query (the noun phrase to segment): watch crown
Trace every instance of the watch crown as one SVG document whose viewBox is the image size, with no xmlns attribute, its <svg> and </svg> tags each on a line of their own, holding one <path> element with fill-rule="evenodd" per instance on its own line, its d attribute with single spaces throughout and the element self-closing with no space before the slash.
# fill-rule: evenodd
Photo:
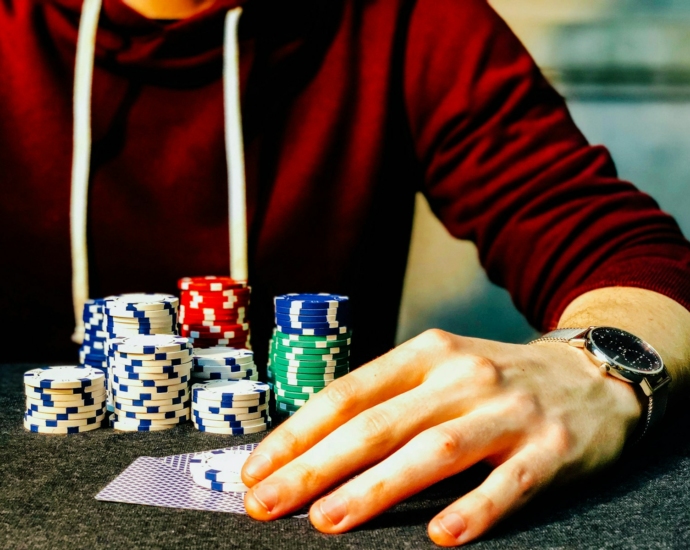
<svg viewBox="0 0 690 550">
<path fill-rule="evenodd" d="M 600 367 L 599 367 L 602 373 L 608 373 L 608 372 L 610 369 L 610 365 L 606 363 L 602 363 Z"/>
</svg>

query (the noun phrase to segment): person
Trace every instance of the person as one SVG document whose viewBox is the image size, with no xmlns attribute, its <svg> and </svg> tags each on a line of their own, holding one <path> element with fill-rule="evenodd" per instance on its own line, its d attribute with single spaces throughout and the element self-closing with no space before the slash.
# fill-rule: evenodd
<svg viewBox="0 0 690 550">
<path fill-rule="evenodd" d="M 75 289 L 97 296 L 137 290 L 174 291 L 179 276 L 228 273 L 226 174 L 238 166 L 225 153 L 223 54 L 226 13 L 243 7 L 236 38 L 240 56 L 225 56 L 225 75 L 239 75 L 246 183 L 249 276 L 253 289 L 252 331 L 258 357 L 271 331 L 271 296 L 288 292 L 327 291 L 351 296 L 354 372 L 334 382 L 265 439 L 244 467 L 247 513 L 261 521 L 282 517 L 313 501 L 309 517 L 317 529 L 330 534 L 352 529 L 420 490 L 483 460 L 494 466 L 486 481 L 431 519 L 428 533 L 435 543 L 451 547 L 474 540 L 548 486 L 584 477 L 611 464 L 647 427 L 651 401 L 634 385 L 604 374 L 584 351 L 552 339 L 525 346 L 482 340 L 431 330 L 392 350 L 416 191 L 424 192 L 436 214 L 455 237 L 474 241 L 489 277 L 509 290 L 517 307 L 539 329 L 611 326 L 630 332 L 658 350 L 671 379 L 667 423 L 687 397 L 690 342 L 690 249 L 674 221 L 650 198 L 619 178 L 605 148 L 590 146 L 572 122 L 562 98 L 548 85 L 523 47 L 484 0 L 334 0 L 326 3 L 313 0 L 105 0 L 102 7 L 83 0 L 5 0 L 0 6 L 0 175 L 3 197 L 0 206 L 3 257 L 1 306 L 7 318 L 5 338 L 14 343 L 5 360 L 55 360 L 75 357 L 70 344 Z M 70 213 L 88 225 L 86 254 L 72 247 Z M 87 201 L 73 201 L 75 173 L 90 176 Z M 78 38 L 84 53 L 94 44 L 93 59 L 74 72 Z M 86 128 L 92 148 L 72 147 L 72 132 Z M 79 30 L 81 18 L 94 6 L 94 35 Z M 74 284 L 74 271 L 87 275 Z"/>
</svg>

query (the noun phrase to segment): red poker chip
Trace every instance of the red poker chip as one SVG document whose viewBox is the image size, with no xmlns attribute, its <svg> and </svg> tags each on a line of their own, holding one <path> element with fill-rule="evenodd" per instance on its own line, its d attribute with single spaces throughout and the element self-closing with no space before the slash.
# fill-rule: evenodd
<svg viewBox="0 0 690 550">
<path fill-rule="evenodd" d="M 251 294 L 251 290 L 250 286 L 245 288 L 237 288 L 231 289 L 210 291 L 196 290 L 182 291 L 181 293 L 184 297 L 188 297 L 194 299 L 229 299 L 246 297 Z"/>
<path fill-rule="evenodd" d="M 220 327 L 225 328 L 229 326 L 246 325 L 248 326 L 248 320 L 242 318 L 237 319 L 225 320 L 196 320 L 192 322 L 180 322 L 181 325 L 189 326 L 191 330 L 195 330 L 195 327 Z"/>
<path fill-rule="evenodd" d="M 239 309 L 247 307 L 249 304 L 249 300 L 242 300 L 244 301 L 230 302 L 205 302 L 183 301 L 181 303 L 180 308 L 185 309 L 213 309 L 224 310 Z"/>
<path fill-rule="evenodd" d="M 224 331 L 249 332 L 249 324 L 223 324 L 219 323 L 211 326 L 192 324 L 184 324 L 180 326 L 181 330 L 203 332 L 213 333 L 215 332 Z"/>
<path fill-rule="evenodd" d="M 182 290 L 217 291 L 232 289 L 246 288 L 248 285 L 247 281 L 239 281 L 227 276 L 201 276 L 199 277 L 187 277 L 183 278 L 178 281 L 178 288 Z"/>
<path fill-rule="evenodd" d="M 179 324 L 197 324 L 201 325 L 218 324 L 240 324 L 247 321 L 247 317 L 244 315 L 217 315 L 210 314 L 206 315 L 180 315 L 179 320 Z"/>
</svg>

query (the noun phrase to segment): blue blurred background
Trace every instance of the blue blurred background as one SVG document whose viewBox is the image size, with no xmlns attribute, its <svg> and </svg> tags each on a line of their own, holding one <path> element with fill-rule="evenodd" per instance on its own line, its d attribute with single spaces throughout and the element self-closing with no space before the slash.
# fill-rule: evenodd
<svg viewBox="0 0 690 550">
<path fill-rule="evenodd" d="M 574 119 L 592 144 L 605 144 L 611 151 L 621 176 L 655 197 L 663 209 L 676 217 L 686 235 L 690 235 L 690 0 L 489 0 L 495 9 L 502 15 L 527 47 L 550 80 L 567 100 Z M 442 328 L 458 334 L 515 342 L 523 342 L 537 334 L 515 309 L 507 293 L 489 282 L 478 264 L 475 247 L 469 243 L 453 240 L 431 214 L 423 198 L 418 197 L 415 224 L 398 331 L 398 340 L 403 341 L 430 327 Z"/>
</svg>

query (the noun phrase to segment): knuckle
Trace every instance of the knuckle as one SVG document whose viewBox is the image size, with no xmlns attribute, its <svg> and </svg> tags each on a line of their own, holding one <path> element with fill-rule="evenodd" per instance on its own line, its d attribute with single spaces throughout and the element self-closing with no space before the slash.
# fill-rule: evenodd
<svg viewBox="0 0 690 550">
<path fill-rule="evenodd" d="M 469 358 L 471 368 L 473 372 L 473 382 L 485 386 L 495 386 L 499 384 L 501 380 L 501 374 L 499 369 L 492 361 L 485 357 L 479 356 L 473 356 Z"/>
<path fill-rule="evenodd" d="M 546 431 L 546 444 L 560 457 L 564 457 L 569 454 L 573 447 L 573 438 L 567 426 L 561 421 L 552 421 Z"/>
<path fill-rule="evenodd" d="M 357 403 L 359 394 L 358 385 L 353 376 L 346 376 L 336 380 L 326 388 L 325 394 L 331 401 L 335 407 L 336 411 L 346 411 L 354 407 Z"/>
<path fill-rule="evenodd" d="M 291 467 L 291 471 L 290 478 L 294 480 L 299 480 L 301 485 L 304 487 L 311 487 L 320 486 L 321 482 L 323 476 L 319 472 L 314 466 L 300 462 L 295 462 Z"/>
<path fill-rule="evenodd" d="M 506 408 L 506 412 L 516 419 L 520 419 L 524 422 L 533 422 L 539 413 L 540 407 L 536 396 L 528 392 L 519 390 L 511 393 L 504 398 L 504 404 Z"/>
<path fill-rule="evenodd" d="M 514 464 L 509 467 L 505 473 L 508 482 L 512 484 L 516 489 L 517 496 L 520 498 L 525 498 L 531 495 L 535 491 L 537 484 L 535 475 L 525 464 Z"/>
<path fill-rule="evenodd" d="M 462 453 L 462 441 L 460 436 L 449 429 L 444 427 L 437 427 L 427 431 L 424 436 L 429 439 L 429 447 L 434 455 L 443 462 L 452 462 Z"/>
<path fill-rule="evenodd" d="M 427 330 L 417 337 L 421 342 L 424 345 L 434 349 L 442 350 L 451 348 L 453 345 L 456 337 L 452 334 L 444 330 L 432 328 Z"/>
<path fill-rule="evenodd" d="M 380 410 L 374 409 L 370 409 L 361 415 L 358 428 L 358 437 L 360 437 L 367 447 L 377 447 L 381 445 L 386 444 L 391 440 L 392 428 L 392 424 L 387 414 Z"/>
</svg>

